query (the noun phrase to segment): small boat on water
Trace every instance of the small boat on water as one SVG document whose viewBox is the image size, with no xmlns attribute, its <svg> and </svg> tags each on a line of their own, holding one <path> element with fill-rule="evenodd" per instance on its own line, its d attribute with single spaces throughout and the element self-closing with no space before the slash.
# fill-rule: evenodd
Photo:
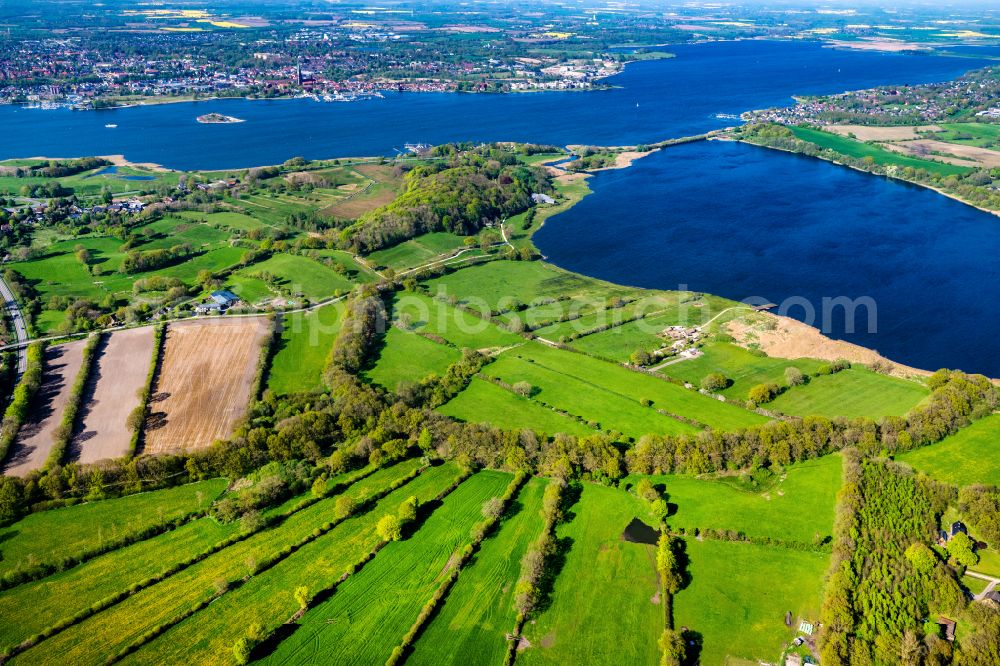
<svg viewBox="0 0 1000 666">
<path fill-rule="evenodd" d="M 105 128 L 117 128 L 118 126 L 119 125 L 115 124 L 110 123 L 105 125 Z"/>
</svg>

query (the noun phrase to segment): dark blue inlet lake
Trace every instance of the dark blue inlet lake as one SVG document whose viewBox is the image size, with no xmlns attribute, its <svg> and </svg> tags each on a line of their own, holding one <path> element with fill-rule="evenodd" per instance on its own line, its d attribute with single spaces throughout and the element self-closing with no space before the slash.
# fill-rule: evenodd
<svg viewBox="0 0 1000 666">
<path fill-rule="evenodd" d="M 933 193 L 809 159 L 734 144 L 704 143 L 673 148 L 641 161 L 627 171 L 601 173 L 591 181 L 596 193 L 543 228 L 537 240 L 550 260 L 569 269 L 628 284 L 670 289 L 681 285 L 738 299 L 756 294 L 777 303 L 800 295 L 820 310 L 822 296 L 876 299 L 878 332 L 847 334 L 836 319 L 827 332 L 875 348 L 896 360 L 921 367 L 951 366 L 1000 376 L 1000 341 L 996 340 L 1000 220 Z M 718 115 L 792 103 L 791 95 L 832 93 L 878 85 L 943 81 L 987 64 L 987 60 L 835 50 L 806 42 L 743 41 L 671 46 L 675 59 L 631 64 L 610 82 L 618 87 L 605 91 L 502 95 L 400 94 L 350 103 L 325 103 L 304 99 L 267 101 L 227 100 L 148 106 L 97 112 L 47 111 L 0 105 L 0 158 L 121 154 L 135 162 L 154 162 L 178 169 L 220 169 L 279 163 L 297 154 L 309 158 L 392 154 L 409 142 L 516 140 L 560 144 L 628 145 L 699 133 L 735 123 Z M 237 124 L 199 124 L 196 116 L 214 111 L 246 120 Z M 806 319 L 800 307 L 789 315 Z"/>
<path fill-rule="evenodd" d="M 590 182 L 595 192 L 567 212 L 549 220 L 534 238 L 547 260 L 565 268 L 622 284 L 673 289 L 679 286 L 741 300 L 754 297 L 789 307 L 784 313 L 822 328 L 829 335 L 873 348 L 897 362 L 924 368 L 952 367 L 1000 377 L 1000 345 L 996 333 L 1000 295 L 1000 219 L 920 187 L 866 174 L 815 159 L 737 143 L 715 141 L 674 146 L 638 161 L 626 170 L 598 172 Z M 847 332 L 842 308 L 823 321 L 823 298 L 872 299 L 877 309 L 876 332 L 867 332 L 867 309 L 857 308 L 856 333 Z"/>
<path fill-rule="evenodd" d="M 406 143 L 501 140 L 612 145 L 628 145 L 699 133 L 735 123 L 716 114 L 737 114 L 754 108 L 791 103 L 793 94 L 830 93 L 882 84 L 901 84 L 947 80 L 987 62 L 979 59 L 905 55 L 837 50 L 806 42 L 742 41 L 670 46 L 674 59 L 631 64 L 610 82 L 618 87 L 605 91 L 495 95 L 402 93 L 351 103 L 324 103 L 306 99 L 255 101 L 237 99 L 147 106 L 97 112 L 47 111 L 0 105 L 0 124 L 5 128 L 0 143 L 0 157 L 67 156 L 122 154 L 134 162 L 156 162 L 177 169 L 216 169 L 275 164 L 297 155 L 314 158 L 392 154 Z M 214 111 L 247 120 L 237 124 L 200 124 L 196 116 Z"/>
</svg>

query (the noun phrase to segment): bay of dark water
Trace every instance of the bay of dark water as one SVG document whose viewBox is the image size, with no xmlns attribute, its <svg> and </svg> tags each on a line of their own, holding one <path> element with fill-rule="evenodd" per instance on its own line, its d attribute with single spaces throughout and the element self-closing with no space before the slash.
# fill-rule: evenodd
<svg viewBox="0 0 1000 666">
<path fill-rule="evenodd" d="M 158 163 L 176 169 L 216 169 L 276 164 L 296 155 L 313 158 L 393 154 L 407 143 L 504 140 L 565 144 L 629 145 L 694 134 L 733 124 L 734 120 L 716 118 L 716 114 L 736 114 L 755 108 L 792 103 L 792 94 L 828 93 L 879 85 L 947 80 L 985 63 L 980 59 L 905 55 L 836 50 L 807 42 L 742 41 L 670 46 L 674 59 L 634 63 L 609 81 L 617 88 L 591 92 L 553 92 L 501 95 L 413 93 L 388 94 L 385 98 L 345 103 L 326 103 L 305 99 L 257 101 L 238 99 L 146 106 L 96 112 L 46 111 L 0 105 L 0 157 L 63 156 L 122 154 L 132 161 Z M 212 111 L 245 119 L 239 124 L 200 124 L 195 117 Z"/>
<path fill-rule="evenodd" d="M 812 324 L 829 335 L 873 348 L 897 362 L 929 369 L 948 367 L 1000 376 L 1000 346 L 996 331 L 1000 318 L 1000 219 L 926 189 L 841 167 L 820 160 L 737 143 L 701 142 L 668 148 L 634 163 L 630 169 L 600 172 L 590 181 L 594 192 L 566 213 L 551 218 L 533 238 L 548 260 L 565 268 L 618 283 L 653 288 L 686 288 L 759 303 L 769 302 L 782 306 L 782 313 Z M 857 303 L 853 332 L 841 303 Z M 869 332 L 869 309 L 875 329 Z"/>
</svg>

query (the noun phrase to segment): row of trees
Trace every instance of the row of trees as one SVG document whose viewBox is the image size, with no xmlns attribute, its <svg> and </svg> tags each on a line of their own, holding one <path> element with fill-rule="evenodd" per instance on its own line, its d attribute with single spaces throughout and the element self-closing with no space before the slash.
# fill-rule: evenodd
<svg viewBox="0 0 1000 666">
<path fill-rule="evenodd" d="M 134 250 L 127 253 L 121 264 L 120 272 L 129 274 L 149 271 L 165 267 L 190 256 L 193 252 L 191 244 L 183 243 L 171 247 L 144 251 Z"/>
</svg>

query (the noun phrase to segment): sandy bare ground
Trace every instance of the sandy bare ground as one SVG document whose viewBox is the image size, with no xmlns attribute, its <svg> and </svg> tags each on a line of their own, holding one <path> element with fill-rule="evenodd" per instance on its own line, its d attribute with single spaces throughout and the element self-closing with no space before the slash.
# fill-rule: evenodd
<svg viewBox="0 0 1000 666">
<path fill-rule="evenodd" d="M 74 439 L 71 448 L 70 458 L 85 463 L 128 455 L 131 433 L 126 426 L 127 417 L 139 404 L 139 392 L 144 386 L 152 357 L 153 345 L 153 326 L 113 332 L 97 349 L 81 412 L 82 427 Z"/>
<path fill-rule="evenodd" d="M 980 166 L 988 168 L 1000 167 L 1000 152 L 979 147 L 952 143 L 929 139 L 919 139 L 921 140 L 903 141 L 898 143 L 884 144 L 885 148 L 913 156 L 939 160 L 961 166 L 973 167 Z"/>
<path fill-rule="evenodd" d="M 886 359 L 875 351 L 849 342 L 828 338 L 815 328 L 791 318 L 762 312 L 732 320 L 726 326 L 729 332 L 741 346 L 747 347 L 755 342 L 762 351 L 773 357 L 790 359 L 811 358 L 831 361 L 845 359 L 853 363 L 870 364 L 877 362 L 887 363 L 894 367 L 892 374 L 903 377 L 916 375 L 925 376 L 932 374 L 927 371 L 903 366 Z"/>
<path fill-rule="evenodd" d="M 161 453 L 204 448 L 216 440 L 229 437 L 236 424 L 246 411 L 262 343 L 269 335 L 271 323 L 264 317 L 179 322 L 168 326 L 162 365 L 150 404 L 151 414 L 146 424 L 144 453 Z"/>
<path fill-rule="evenodd" d="M 927 46 L 913 42 L 909 42 L 893 39 L 884 38 L 882 39 L 867 39 L 855 41 L 828 40 L 831 45 L 838 48 L 845 48 L 859 50 L 869 50 L 890 52 L 909 51 L 925 51 L 930 49 Z"/>
<path fill-rule="evenodd" d="M 31 405 L 31 411 L 26 422 L 19 432 L 13 448 L 13 454 L 4 472 L 8 475 L 22 476 L 43 466 L 52 448 L 54 431 L 58 427 L 73 384 L 81 367 L 85 339 L 46 349 L 42 384 Z"/>
<path fill-rule="evenodd" d="M 860 141 L 898 141 L 915 140 L 920 138 L 919 132 L 942 131 L 940 127 L 935 125 L 883 127 L 856 125 L 827 125 L 822 128 L 826 131 L 844 136 L 852 134 Z"/>
</svg>

